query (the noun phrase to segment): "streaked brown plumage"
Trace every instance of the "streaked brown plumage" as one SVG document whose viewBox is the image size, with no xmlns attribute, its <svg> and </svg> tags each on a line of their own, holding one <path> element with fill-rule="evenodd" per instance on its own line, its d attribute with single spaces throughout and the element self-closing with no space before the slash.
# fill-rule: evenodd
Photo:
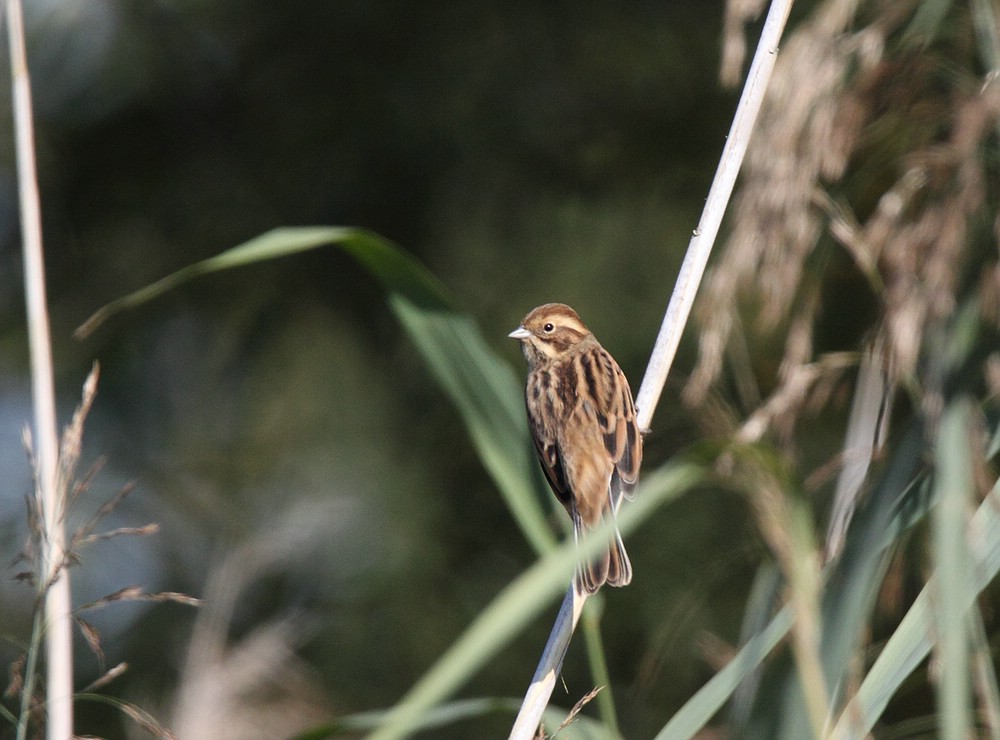
<svg viewBox="0 0 1000 740">
<path fill-rule="evenodd" d="M 606 518 L 615 519 L 621 495 L 630 498 L 637 480 L 642 456 L 642 440 L 630 387 L 619 365 L 600 344 L 571 307 L 558 303 L 542 305 L 532 310 L 509 336 L 520 341 L 529 370 L 526 387 L 526 405 L 535 448 L 550 486 L 571 517 L 578 542 Z M 603 585 L 626 586 L 632 579 L 632 568 L 618 531 L 608 550 L 577 569 L 578 586 L 591 595 Z"/>
</svg>

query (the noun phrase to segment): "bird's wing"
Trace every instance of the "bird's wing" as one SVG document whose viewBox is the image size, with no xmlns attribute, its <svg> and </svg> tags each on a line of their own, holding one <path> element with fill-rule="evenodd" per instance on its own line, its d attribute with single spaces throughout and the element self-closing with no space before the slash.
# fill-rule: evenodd
<svg viewBox="0 0 1000 740">
<path fill-rule="evenodd" d="M 532 436 L 539 461 L 552 490 L 561 503 L 568 505 L 571 498 L 571 492 L 567 481 L 561 453 L 556 438 L 532 417 Z"/>
<path fill-rule="evenodd" d="M 618 495 L 623 494 L 630 499 L 638 478 L 642 455 L 642 440 L 637 421 L 636 412 L 628 382 L 619 366 L 612 361 L 612 366 L 618 380 L 616 387 L 618 392 L 606 401 L 607 407 L 598 416 L 602 429 L 605 447 L 614 465 L 614 474 L 611 481 L 611 491 L 613 503 L 617 508 Z"/>
</svg>

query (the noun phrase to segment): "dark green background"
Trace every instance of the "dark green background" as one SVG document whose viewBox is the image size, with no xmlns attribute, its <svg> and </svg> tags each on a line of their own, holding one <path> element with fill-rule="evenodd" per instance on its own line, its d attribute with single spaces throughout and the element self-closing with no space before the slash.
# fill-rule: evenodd
<svg viewBox="0 0 1000 740">
<path fill-rule="evenodd" d="M 298 647 L 334 714 L 392 705 L 489 601 L 533 559 L 448 403 L 386 309 L 377 285 L 345 255 L 321 251 L 205 278 L 138 310 L 115 318 L 84 343 L 71 339 L 72 329 L 109 300 L 278 225 L 335 224 L 365 226 L 401 244 L 429 267 L 521 375 L 522 358 L 506 334 L 533 305 L 558 300 L 574 305 L 638 387 L 679 263 L 707 191 L 737 98 L 717 83 L 722 2 L 662 2 L 153 2 L 120 0 L 28 6 L 39 164 L 58 391 L 67 420 L 91 361 L 102 363 L 100 390 L 85 440 L 84 465 L 108 457 L 80 508 L 92 508 L 130 479 L 138 489 L 107 526 L 161 523 L 158 536 L 97 544 L 74 572 L 75 599 L 82 602 L 132 583 L 204 596 L 209 570 L 248 542 L 273 549 L 280 532 L 293 532 L 291 551 L 240 595 L 230 633 L 234 642 L 268 619 L 307 613 L 310 625 Z M 732 644 L 760 547 L 741 501 L 731 493 L 703 491 L 669 506 L 630 538 L 636 583 L 605 595 L 604 635 L 622 727 L 628 737 L 649 736 L 713 672 L 694 641 L 706 629 Z M 10 563 L 26 535 L 22 498 L 30 486 L 18 430 L 30 417 L 9 101 L 4 100 L 0 157 L 0 376 L 3 435 L 2 557 Z M 195 615 L 188 607 L 119 604 L 88 617 L 104 633 L 108 665 L 127 659 L 132 669 L 104 691 L 133 700 L 170 724 L 170 703 Z M 549 631 L 548 615 L 482 671 L 463 695 L 520 696 Z M 694 439 L 694 426 L 678 403 L 679 383 L 694 361 L 688 337 L 647 441 L 647 466 L 655 466 Z M 29 628 L 30 588 L 3 580 L 0 631 L 24 639 Z M 592 687 L 581 646 L 573 645 L 555 701 L 568 707 Z M 122 722 L 112 710 L 81 704 L 77 732 L 120 737 Z M 434 736 L 484 737 L 505 735 L 509 716 Z M 99 674 L 95 660 L 81 647 L 77 685 Z"/>
</svg>

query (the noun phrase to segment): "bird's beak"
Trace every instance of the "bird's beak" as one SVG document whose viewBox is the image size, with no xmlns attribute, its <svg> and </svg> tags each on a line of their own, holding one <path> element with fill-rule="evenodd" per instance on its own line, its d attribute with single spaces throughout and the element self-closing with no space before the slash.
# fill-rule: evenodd
<svg viewBox="0 0 1000 740">
<path fill-rule="evenodd" d="M 508 334 L 508 337 L 520 340 L 528 339 L 531 335 L 531 332 L 523 327 L 524 326 L 520 326 Z"/>
</svg>

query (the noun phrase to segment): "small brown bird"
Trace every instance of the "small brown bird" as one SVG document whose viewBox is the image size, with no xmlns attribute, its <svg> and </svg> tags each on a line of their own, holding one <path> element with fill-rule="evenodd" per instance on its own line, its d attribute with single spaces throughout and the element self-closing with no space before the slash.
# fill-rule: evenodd
<svg viewBox="0 0 1000 740">
<path fill-rule="evenodd" d="M 642 441 L 630 388 L 623 371 L 570 307 L 555 302 L 534 308 L 508 337 L 519 339 L 529 370 L 526 387 L 526 406 L 536 451 L 551 488 L 572 519 L 577 543 L 606 518 L 615 519 L 621 495 L 632 498 L 642 458 Z M 608 550 L 577 569 L 577 586 L 592 595 L 605 583 L 623 587 L 631 582 L 632 568 L 618 531 Z"/>
</svg>

